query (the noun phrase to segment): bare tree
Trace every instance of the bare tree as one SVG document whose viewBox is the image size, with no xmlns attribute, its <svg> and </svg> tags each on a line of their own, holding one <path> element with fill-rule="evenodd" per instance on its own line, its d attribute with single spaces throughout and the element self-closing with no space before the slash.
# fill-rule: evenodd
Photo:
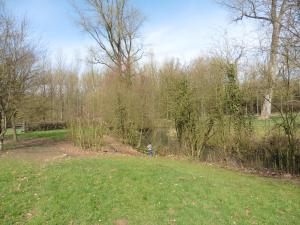
<svg viewBox="0 0 300 225">
<path fill-rule="evenodd" d="M 1 115 L 0 142 L 0 147 L 2 150 L 4 136 L 6 129 L 6 121 L 11 120 L 15 129 L 15 119 L 19 105 L 26 91 L 30 85 L 33 78 L 36 73 L 35 66 L 37 61 L 35 49 L 28 38 L 28 29 L 25 20 L 19 21 L 15 18 L 7 13 L 4 3 L 1 1 L 0 10 L 0 87 L 0 107 Z M 16 141 L 16 132 L 14 132 L 14 138 Z"/>
<path fill-rule="evenodd" d="M 288 37 L 292 36 L 294 39 L 298 39 L 298 43 L 297 48 L 299 48 L 300 47 L 299 43 L 300 37 L 300 1 L 298 0 L 289 0 L 289 7 L 287 11 L 287 16 L 286 14 L 285 22 L 283 25 L 284 30 Z"/>
<path fill-rule="evenodd" d="M 106 66 L 110 68 L 121 77 L 129 84 L 131 83 L 131 78 L 133 74 L 133 66 L 142 56 L 142 48 L 139 41 L 139 30 L 144 20 L 142 15 L 137 9 L 130 7 L 127 0 L 85 0 L 87 8 L 83 10 L 76 8 L 80 18 L 80 25 L 95 41 L 98 47 L 94 48 L 91 48 L 92 61 Z"/>
<path fill-rule="evenodd" d="M 299 131 L 298 112 L 294 108 L 300 105 L 300 102 L 295 95 L 295 91 L 293 87 L 293 83 L 299 79 L 300 66 L 299 61 L 299 50 L 295 45 L 295 35 L 289 32 L 289 36 L 285 36 L 285 38 L 280 47 L 279 64 L 279 74 L 282 79 L 280 89 L 282 97 L 281 100 L 281 105 L 279 108 L 275 103 L 273 105 L 279 113 L 281 120 L 276 122 L 278 126 L 282 128 L 287 139 L 286 157 L 285 162 L 287 171 L 292 174 L 297 172 L 297 161 L 296 159 L 297 151 L 299 151 L 299 147 L 297 138 L 297 134 Z"/>
<path fill-rule="evenodd" d="M 265 119 L 269 118 L 271 114 L 271 110 L 274 78 L 277 73 L 277 60 L 278 50 L 280 42 L 280 36 L 284 22 L 284 18 L 292 2 L 292 1 L 287 0 L 228 0 L 224 0 L 220 2 L 231 10 L 238 14 L 234 20 L 237 21 L 247 18 L 258 20 L 270 26 L 271 30 L 271 40 L 269 52 L 268 56 L 267 71 L 267 89 L 264 95 L 264 101 L 263 106 L 261 112 L 261 117 Z"/>
</svg>

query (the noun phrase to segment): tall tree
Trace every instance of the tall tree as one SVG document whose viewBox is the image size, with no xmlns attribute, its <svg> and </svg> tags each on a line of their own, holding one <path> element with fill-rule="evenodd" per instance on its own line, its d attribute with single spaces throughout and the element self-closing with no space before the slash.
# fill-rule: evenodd
<svg viewBox="0 0 300 225">
<path fill-rule="evenodd" d="M 1 117 L 0 140 L 0 148 L 2 148 L 4 136 L 6 129 L 6 121 L 12 118 L 13 126 L 15 121 L 15 117 L 17 113 L 19 105 L 23 98 L 26 91 L 30 85 L 32 80 L 36 73 L 36 66 L 37 58 L 35 46 L 32 45 L 28 38 L 28 30 L 25 20 L 19 21 L 8 13 L 3 2 L 1 2 L 0 9 L 0 107 Z M 15 138 L 16 140 L 16 131 L 14 133 Z"/>
<path fill-rule="evenodd" d="M 273 84 L 277 71 L 277 58 L 280 41 L 280 36 L 284 22 L 284 17 L 292 1 L 284 0 L 225 0 L 220 2 L 237 14 L 235 21 L 243 20 L 245 18 L 254 19 L 270 25 L 271 29 L 271 40 L 269 52 L 268 56 L 267 71 L 267 85 L 266 90 L 264 96 L 264 101 L 263 106 L 261 112 L 261 117 L 265 119 L 269 118 L 271 114 L 272 99 L 273 89 Z"/>
<path fill-rule="evenodd" d="M 88 9 L 82 10 L 77 8 L 80 18 L 80 26 L 95 40 L 97 47 L 91 49 L 91 53 L 92 61 L 106 66 L 110 68 L 121 77 L 125 80 L 127 84 L 131 84 L 133 73 L 133 66 L 142 56 L 142 49 L 138 40 L 139 38 L 139 30 L 143 22 L 143 17 L 137 9 L 130 7 L 127 0 L 85 0 Z"/>
</svg>

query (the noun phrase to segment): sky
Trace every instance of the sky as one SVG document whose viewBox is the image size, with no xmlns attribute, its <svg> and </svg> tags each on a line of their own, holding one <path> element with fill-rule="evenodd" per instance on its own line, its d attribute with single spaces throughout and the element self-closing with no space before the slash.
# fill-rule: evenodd
<svg viewBox="0 0 300 225">
<path fill-rule="evenodd" d="M 173 58 L 179 58 L 185 62 L 189 61 L 199 56 L 207 55 L 216 44 L 220 41 L 223 34 L 226 33 L 231 37 L 238 39 L 242 39 L 248 43 L 253 42 L 249 38 L 254 31 L 254 25 L 248 22 L 243 22 L 238 24 L 233 22 L 230 13 L 224 8 L 219 5 L 213 0 L 131 0 L 130 4 L 139 9 L 146 19 L 141 30 L 142 41 L 145 49 L 145 57 L 151 52 L 158 61 L 163 61 Z M 26 16 L 30 25 L 30 29 L 34 34 L 47 49 L 51 59 L 55 61 L 58 55 L 63 55 L 66 59 L 71 60 L 76 58 L 85 59 L 88 47 L 94 44 L 93 40 L 76 25 L 76 15 L 71 4 L 71 0 L 7 0 L 7 6 L 11 12 L 19 17 Z M 84 6 L 84 0 L 75 0 L 79 6 Z"/>
</svg>

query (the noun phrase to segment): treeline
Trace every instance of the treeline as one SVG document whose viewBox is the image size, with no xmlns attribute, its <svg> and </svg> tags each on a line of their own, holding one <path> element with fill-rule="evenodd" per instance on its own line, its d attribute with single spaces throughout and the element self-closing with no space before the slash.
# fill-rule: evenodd
<svg viewBox="0 0 300 225">
<path fill-rule="evenodd" d="M 6 9 L 3 1 L 0 1 L 0 151 L 3 148 L 4 136 L 6 132 L 8 123 L 11 123 L 15 128 L 16 124 L 16 116 L 27 90 L 29 89 L 32 84 L 33 79 L 36 75 L 39 69 L 39 50 L 35 44 L 31 40 L 27 23 L 25 19 L 20 20 L 9 13 Z M 14 139 L 17 140 L 16 132 L 14 132 Z"/>
<path fill-rule="evenodd" d="M 142 56 L 143 49 L 139 37 L 139 31 L 143 21 L 142 15 L 125 0 L 109 1 L 86 1 L 86 12 L 78 7 L 79 17 L 78 24 L 95 40 L 96 46 L 91 49 L 88 61 L 88 69 L 82 73 L 60 59 L 54 65 L 35 58 L 24 73 L 9 73 L 21 80 L 20 74 L 29 75 L 22 84 L 31 83 L 23 88 L 5 88 L 0 100 L 8 104 L 1 104 L 2 121 L 1 126 L 2 131 L 6 129 L 3 121 L 14 121 L 31 123 L 38 122 L 66 122 L 70 131 L 70 136 L 74 143 L 84 149 L 100 149 L 104 135 L 112 135 L 142 151 L 148 143 L 152 143 L 156 153 L 161 155 L 174 154 L 189 156 L 199 160 L 214 161 L 241 166 L 269 169 L 284 172 L 300 174 L 300 129 L 298 113 L 300 109 L 300 50 L 299 7 L 293 0 L 280 5 L 283 1 L 271 1 L 279 4 L 274 6 L 264 1 L 259 6 L 259 12 L 265 10 L 266 16 L 270 16 L 269 11 L 274 8 L 271 18 L 265 17 L 272 31 L 270 45 L 262 58 L 246 60 L 247 53 L 244 46 L 233 44 L 234 40 L 226 40 L 226 46 L 217 46 L 215 54 L 201 57 L 186 64 L 181 64 L 179 59 L 157 63 L 152 55 L 147 62 L 139 63 Z M 23 90 L 16 100 L 10 100 L 8 90 Z M 227 1 L 232 3 L 238 3 L 237 9 L 245 4 L 243 9 L 247 9 L 249 1 Z M 248 14 L 250 18 L 258 15 L 250 5 Z M 8 58 L 0 62 L 3 68 L 10 68 Z M 266 121 L 272 121 L 272 126 L 260 126 Z M 274 11 L 281 9 L 283 16 L 279 17 Z M 271 110 L 276 118 L 265 120 L 271 116 Z M 278 31 L 278 24 L 282 23 L 286 23 Z M 18 84 L 15 79 L 11 84 Z M 3 70 L 0 75 L 5 78 Z"/>
<path fill-rule="evenodd" d="M 113 135 L 138 149 L 143 150 L 148 143 L 152 143 L 157 154 L 180 154 L 190 156 L 201 160 L 218 161 L 243 166 L 266 168 L 294 173 L 299 173 L 299 120 L 297 116 L 300 92 L 299 77 L 296 76 L 287 80 L 278 78 L 274 91 L 273 108 L 278 118 L 272 127 L 257 126 L 260 121 L 256 111 L 263 104 L 263 78 L 260 74 L 256 64 L 243 71 L 243 81 L 239 81 L 240 71 L 240 66 L 233 61 L 217 56 L 196 59 L 188 65 L 183 65 L 174 59 L 159 65 L 153 59 L 135 71 L 130 84 L 126 83 L 118 74 L 109 71 L 101 72 L 94 68 L 79 76 L 74 72 L 54 69 L 38 79 L 42 81 L 31 94 L 25 97 L 31 102 L 36 99 L 35 104 L 28 104 L 20 109 L 20 115 L 30 121 L 38 120 L 43 121 L 63 120 L 68 122 L 72 139 L 80 147 L 98 150 L 101 146 L 103 135 Z M 61 81 L 55 85 L 54 80 Z M 25 111 L 29 106 L 30 112 Z"/>
<path fill-rule="evenodd" d="M 64 122 L 77 115 L 82 109 L 80 104 L 81 100 L 80 91 L 80 80 L 78 72 L 70 66 L 64 64 L 62 58 L 53 66 L 49 63 L 40 68 L 39 73 L 34 77 L 32 86 L 26 90 L 26 94 L 21 102 L 17 116 L 21 120 L 27 122 L 28 124 L 41 122 L 45 123 L 56 122 Z"/>
<path fill-rule="evenodd" d="M 128 5 L 128 1 L 99 1 L 86 1 L 87 10 L 79 10 L 79 24 L 95 41 L 96 47 L 92 49 L 91 62 L 105 65 L 108 71 L 96 78 L 93 72 L 83 77 L 83 105 L 84 112 L 80 116 L 89 125 L 85 126 L 75 121 L 72 127 L 73 140 L 84 140 L 89 130 L 101 135 L 106 133 L 116 135 L 125 142 L 139 148 L 151 141 L 159 153 L 183 154 L 203 160 L 213 160 L 247 166 L 264 167 L 291 173 L 299 173 L 299 123 L 297 116 L 299 101 L 299 6 L 296 1 L 274 1 L 270 2 L 244 1 L 222 1 L 221 3 L 237 13 L 237 21 L 246 17 L 267 23 L 271 33 L 265 59 L 257 60 L 258 64 L 246 63 L 241 68 L 241 60 L 245 54 L 243 46 L 232 45 L 228 42 L 220 48 L 221 52 L 210 57 L 204 57 L 184 66 L 174 60 L 160 66 L 156 65 L 153 59 L 139 70 L 137 64 L 142 49 L 138 40 L 139 32 L 143 19 L 139 11 Z M 270 118 L 272 110 L 280 115 L 273 128 L 262 134 L 257 130 L 255 124 L 259 122 L 255 115 L 260 110 L 262 119 Z M 97 138 L 91 138 L 90 142 L 97 142 Z"/>
<path fill-rule="evenodd" d="M 182 154 L 203 160 L 220 161 L 245 166 L 264 167 L 276 170 L 299 173 L 299 120 L 296 116 L 299 111 L 299 104 L 300 88 L 298 75 L 287 80 L 278 78 L 274 91 L 273 104 L 273 110 L 279 118 L 272 127 L 257 126 L 262 102 L 264 79 L 256 69 L 257 65 L 243 71 L 243 81 L 239 81 L 239 65 L 217 56 L 197 59 L 188 65 L 183 65 L 174 59 L 159 65 L 152 61 L 136 70 L 129 85 L 115 73 L 109 71 L 101 72 L 94 68 L 80 75 L 65 68 L 53 68 L 39 74 L 34 85 L 27 92 L 16 116 L 19 122 L 26 121 L 30 124 L 36 122 L 65 121 L 69 124 L 70 134 L 74 143 L 84 148 L 97 149 L 101 147 L 103 135 L 113 135 L 120 138 L 123 142 L 142 150 L 148 143 L 152 143 L 156 152 L 163 155 L 168 154 Z M 289 132 L 293 135 L 291 144 L 294 149 L 290 154 L 289 139 Z M 266 130 L 262 135 L 260 129 Z M 292 159 L 287 158 L 292 153 Z"/>
</svg>

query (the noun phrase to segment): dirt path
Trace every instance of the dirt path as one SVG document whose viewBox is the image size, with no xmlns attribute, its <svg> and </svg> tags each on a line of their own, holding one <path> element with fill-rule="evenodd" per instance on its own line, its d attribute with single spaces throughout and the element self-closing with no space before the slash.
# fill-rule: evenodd
<svg viewBox="0 0 300 225">
<path fill-rule="evenodd" d="M 29 141 L 24 141 L 23 143 L 19 143 L 17 148 L 4 151 L 5 152 L 0 153 L 0 158 L 9 158 L 25 160 L 44 161 L 44 162 L 56 160 L 73 157 L 94 157 L 106 155 L 121 155 L 142 156 L 142 154 L 138 152 L 131 147 L 122 143 L 111 137 L 106 136 L 108 137 L 104 137 L 104 144 L 102 148 L 96 151 L 83 150 L 79 148 L 74 146 L 71 142 L 67 141 L 56 142 L 45 139 L 37 139 Z"/>
<path fill-rule="evenodd" d="M 116 139 L 108 136 L 104 137 L 104 143 L 102 148 L 96 151 L 83 150 L 75 146 L 69 141 L 65 141 L 55 142 L 55 141 L 43 138 L 30 140 L 26 140 L 19 143 L 15 149 L 11 149 L 1 152 L 0 153 L 0 158 L 9 159 L 16 159 L 28 161 L 49 162 L 58 160 L 62 160 L 70 158 L 95 157 L 100 157 L 113 155 L 128 156 L 143 156 L 143 154 L 137 151 L 130 146 L 122 143 Z M 248 174 L 254 174 L 263 177 L 269 177 L 273 178 L 282 179 L 300 185 L 300 177 L 293 177 L 282 174 L 278 174 L 274 175 L 267 172 L 256 171 L 234 167 L 223 166 L 218 164 L 205 163 L 208 165 L 225 168 L 225 169 L 243 172 L 243 173 Z M 186 160 L 186 158 L 178 157 L 170 157 L 173 159 L 182 160 Z"/>
</svg>

